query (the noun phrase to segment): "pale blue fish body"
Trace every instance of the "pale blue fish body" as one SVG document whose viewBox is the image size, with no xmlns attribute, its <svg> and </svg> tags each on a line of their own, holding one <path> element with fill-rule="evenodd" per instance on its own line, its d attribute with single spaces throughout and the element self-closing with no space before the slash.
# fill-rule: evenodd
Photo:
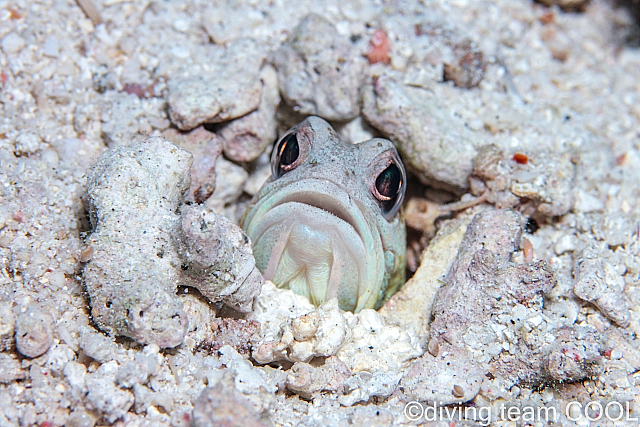
<svg viewBox="0 0 640 427">
<path fill-rule="evenodd" d="M 272 156 L 272 177 L 260 190 L 247 210 L 241 224 L 252 243 L 257 266 L 267 279 L 273 281 L 276 285 L 306 296 L 316 305 L 337 297 L 341 309 L 357 312 L 365 308 L 378 308 L 404 283 L 406 232 L 401 206 L 406 184 L 406 175 L 397 151 L 390 141 L 378 138 L 355 144 L 344 143 L 327 122 L 317 117 L 310 117 L 284 134 L 275 147 Z"/>
</svg>

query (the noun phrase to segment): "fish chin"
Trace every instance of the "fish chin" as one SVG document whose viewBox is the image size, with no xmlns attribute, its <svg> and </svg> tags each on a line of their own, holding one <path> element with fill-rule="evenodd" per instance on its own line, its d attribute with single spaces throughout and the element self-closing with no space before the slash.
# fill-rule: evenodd
<svg viewBox="0 0 640 427">
<path fill-rule="evenodd" d="M 384 273 L 384 262 L 377 255 L 383 252 L 379 233 L 376 227 L 370 226 L 361 210 L 346 196 L 342 201 L 316 189 L 311 193 L 303 192 L 291 193 L 277 201 L 254 206 L 248 214 L 245 229 L 253 244 L 257 267 L 263 272 L 265 279 L 271 280 L 279 287 L 293 290 L 297 294 L 307 296 L 313 304 L 318 305 L 332 298 L 337 298 L 341 309 L 355 312 L 374 306 L 379 297 Z"/>
</svg>

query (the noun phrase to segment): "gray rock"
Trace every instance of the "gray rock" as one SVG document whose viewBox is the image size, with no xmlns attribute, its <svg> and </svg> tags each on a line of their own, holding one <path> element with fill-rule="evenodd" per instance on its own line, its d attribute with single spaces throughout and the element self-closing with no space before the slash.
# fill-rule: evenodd
<svg viewBox="0 0 640 427">
<path fill-rule="evenodd" d="M 215 386 L 205 388 L 194 403 L 193 418 L 192 427 L 222 426 L 227 427 L 264 427 L 272 425 L 268 418 L 268 415 L 258 410 L 251 402 L 251 401 L 233 387 L 225 388 L 221 382 Z"/>
<path fill-rule="evenodd" d="M 509 344 L 508 349 L 513 351 L 504 352 L 504 338 L 499 338 L 495 329 L 500 327 L 498 316 L 503 315 L 521 322 L 513 312 L 515 306 L 529 307 L 538 314 L 542 304 L 542 294 L 549 292 L 555 284 L 555 277 L 543 260 L 521 265 L 511 261 L 512 254 L 518 250 L 525 220 L 520 214 L 510 210 L 490 210 L 476 215 L 468 227 L 455 261 L 435 299 L 428 348 L 433 356 L 442 357 L 447 353 L 459 353 L 461 359 L 466 351 L 470 355 L 475 351 L 492 352 L 490 362 L 484 368 L 512 383 L 521 382 L 529 384 L 542 382 L 543 353 L 541 344 L 523 339 Z M 485 361 L 489 362 L 485 354 Z"/>
<path fill-rule="evenodd" d="M 181 262 L 173 249 L 172 234 L 176 234 L 180 224 L 176 211 L 190 185 L 189 171 L 192 163 L 190 154 L 160 138 L 153 138 L 135 145 L 113 149 L 102 156 L 88 177 L 87 192 L 94 231 L 85 242 L 94 249 L 93 258 L 85 265 L 84 276 L 91 303 L 93 319 L 100 328 L 112 335 L 125 335 L 143 344 L 154 343 L 162 347 L 173 347 L 181 343 L 187 331 L 188 321 L 180 301 L 175 297 L 177 269 Z"/>
<path fill-rule="evenodd" d="M 327 392 L 339 394 L 343 394 L 345 387 L 345 382 L 351 375 L 349 368 L 336 356 L 331 356 L 325 360 L 324 365 L 316 367 L 304 362 L 296 362 L 291 369 L 287 377 L 286 382 L 287 389 L 308 399 L 312 398 L 312 396 Z"/>
<path fill-rule="evenodd" d="M 4 353 L 0 353 L 0 383 L 4 384 L 8 384 L 15 380 L 26 379 L 26 373 L 22 370 L 20 361 L 17 360 L 14 356 Z"/>
<path fill-rule="evenodd" d="M 607 317 L 622 327 L 627 327 L 630 323 L 630 306 L 624 294 L 625 281 L 612 265 L 607 261 L 603 259 L 603 251 L 593 242 L 576 256 L 574 272 L 575 279 L 574 292 L 579 298 L 592 303 Z"/>
<path fill-rule="evenodd" d="M 188 319 L 182 301 L 175 295 L 178 284 L 195 287 L 211 301 L 221 301 L 240 311 L 251 311 L 254 296 L 259 294 L 263 279 L 256 267 L 248 239 L 239 228 L 228 220 L 201 206 L 184 206 L 181 219 L 177 214 L 190 186 L 191 154 L 160 138 L 153 138 L 144 142 L 111 150 L 102 157 L 88 178 L 87 193 L 94 230 L 85 243 L 94 250 L 84 269 L 84 276 L 92 307 L 92 316 L 99 327 L 111 335 L 125 335 L 142 344 L 154 344 L 165 349 L 181 344 L 188 329 Z M 93 334 L 82 337 L 81 347 L 91 356 L 100 360 L 111 360 L 108 338 Z"/>
<path fill-rule="evenodd" d="M 32 358 L 37 357 L 47 352 L 53 343 L 53 338 L 51 326 L 53 322 L 49 315 L 41 312 L 34 308 L 31 308 L 23 313 L 19 313 L 16 317 L 15 333 L 17 350 L 25 356 Z"/>
<path fill-rule="evenodd" d="M 603 357 L 606 349 L 604 337 L 598 331 L 591 327 L 578 327 L 565 327 L 557 331 L 555 340 L 545 359 L 545 366 L 547 374 L 554 380 L 560 382 L 573 382 L 588 378 L 593 378 L 603 371 Z"/>
<path fill-rule="evenodd" d="M 404 85 L 390 77 L 384 75 L 375 79 L 373 83 L 363 88 L 363 115 L 370 124 L 398 146 L 405 164 L 423 183 L 461 192 L 468 187 L 468 179 L 471 173 L 473 160 L 477 154 L 476 147 L 483 143 L 466 128 L 463 122 L 452 115 L 446 106 L 427 90 Z"/>
<path fill-rule="evenodd" d="M 259 76 L 260 70 L 264 57 L 255 41 L 248 39 L 241 39 L 229 44 L 226 48 L 211 52 L 209 63 L 211 68 L 206 73 L 179 75 L 169 81 L 168 86 L 169 92 L 168 99 L 170 120 L 181 130 L 190 130 L 204 123 L 219 123 L 240 117 L 255 110 L 259 105 L 262 86 Z"/>
<path fill-rule="evenodd" d="M 211 301 L 220 301 L 242 312 L 250 312 L 253 306 L 253 298 L 259 294 L 264 280 L 255 265 L 249 239 L 239 227 L 224 217 L 204 207 L 191 205 L 182 207 L 182 229 L 180 254 L 185 267 L 183 279 L 190 285 L 196 288 Z"/>
<path fill-rule="evenodd" d="M 111 423 L 124 416 L 134 403 L 134 395 L 129 391 L 118 388 L 110 378 L 100 376 L 96 374 L 85 379 L 87 394 L 85 400 L 87 408 L 95 410 L 103 414 L 107 421 Z"/>
<path fill-rule="evenodd" d="M 278 77 L 272 66 L 265 66 L 261 72 L 262 92 L 259 106 L 255 111 L 245 116 L 232 121 L 220 130 L 219 135 L 224 142 L 224 152 L 227 158 L 237 162 L 249 162 L 254 160 L 264 152 L 268 145 L 275 141 L 277 128 L 276 109 L 281 100 L 278 87 Z"/>
<path fill-rule="evenodd" d="M 465 350 L 459 347 L 451 346 L 448 351 L 439 356 L 434 356 L 427 353 L 417 360 L 402 379 L 399 386 L 409 399 L 438 405 L 438 406 L 464 402 L 471 400 L 479 393 L 484 376 L 484 370 L 472 360 Z"/>
<path fill-rule="evenodd" d="M 273 61 L 278 71 L 280 90 L 285 101 L 296 111 L 304 115 L 317 115 L 329 120 L 345 121 L 353 118 L 359 114 L 359 88 L 364 64 L 347 38 L 338 34 L 335 26 L 324 17 L 314 14 L 309 14 L 301 21 L 287 40 L 274 55 Z"/>
<path fill-rule="evenodd" d="M 208 199 L 215 191 L 217 182 L 217 178 L 215 169 L 222 151 L 222 140 L 214 133 L 208 131 L 203 127 L 199 127 L 187 133 L 181 132 L 175 129 L 168 129 L 162 134 L 168 140 L 191 153 L 193 157 L 193 163 L 191 169 L 191 184 L 186 201 L 198 203 L 202 203 Z"/>
<path fill-rule="evenodd" d="M 445 343 L 461 342 L 462 335 L 469 327 L 486 327 L 486 322 L 492 313 L 487 307 L 512 305 L 518 302 L 524 302 L 543 292 L 550 290 L 555 283 L 553 276 L 544 262 L 540 261 L 529 264 L 516 264 L 509 261 L 510 255 L 518 249 L 524 221 L 522 216 L 511 210 L 491 210 L 476 215 L 467 229 L 465 237 L 459 248 L 458 256 L 445 280 L 447 284 L 440 288 L 435 300 L 433 308 L 434 320 L 431 324 L 431 339 L 429 343 L 429 351 L 434 355 L 439 353 L 439 347 Z"/>
</svg>

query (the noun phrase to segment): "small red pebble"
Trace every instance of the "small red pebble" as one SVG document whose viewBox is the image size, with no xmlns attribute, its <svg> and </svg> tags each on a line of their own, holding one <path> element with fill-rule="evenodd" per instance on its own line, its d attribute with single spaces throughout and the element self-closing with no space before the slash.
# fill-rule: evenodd
<svg viewBox="0 0 640 427">
<path fill-rule="evenodd" d="M 515 153 L 512 159 L 516 162 L 520 164 L 527 164 L 529 159 L 528 158 L 527 156 L 521 153 Z"/>
<path fill-rule="evenodd" d="M 51 422 L 49 421 L 45 421 L 41 423 L 40 422 L 39 427 L 52 427 L 55 425 Z"/>
<path fill-rule="evenodd" d="M 136 95 L 138 98 L 142 99 L 149 98 L 153 96 L 153 86 L 143 86 L 139 84 L 135 84 L 127 83 L 123 88 L 123 92 Z"/>
<path fill-rule="evenodd" d="M 625 164 L 626 160 L 626 153 L 624 153 L 616 157 L 616 163 L 618 166 L 622 166 Z"/>
<path fill-rule="evenodd" d="M 391 60 L 389 55 L 390 49 L 390 44 L 387 36 L 385 32 L 380 29 L 374 30 L 370 43 L 369 52 L 366 54 L 370 64 L 381 62 L 385 64 L 389 64 Z"/>
<path fill-rule="evenodd" d="M 16 9 L 10 8 L 9 11 L 10 12 L 9 17 L 12 19 L 16 20 L 22 18 L 22 16 Z"/>
<path fill-rule="evenodd" d="M 607 357 L 610 358 L 612 353 L 612 350 L 610 349 L 608 350 L 606 350 L 604 354 L 606 358 Z"/>
<path fill-rule="evenodd" d="M 555 18 L 555 14 L 551 11 L 546 11 L 548 12 L 544 12 L 538 19 L 543 25 L 547 25 L 553 22 Z"/>
<path fill-rule="evenodd" d="M 26 220 L 26 216 L 21 211 L 17 211 L 13 213 L 13 219 L 18 222 L 24 223 Z"/>
<path fill-rule="evenodd" d="M 6 82 L 8 77 L 6 73 L 0 73 L 0 84 L 4 85 Z"/>
</svg>

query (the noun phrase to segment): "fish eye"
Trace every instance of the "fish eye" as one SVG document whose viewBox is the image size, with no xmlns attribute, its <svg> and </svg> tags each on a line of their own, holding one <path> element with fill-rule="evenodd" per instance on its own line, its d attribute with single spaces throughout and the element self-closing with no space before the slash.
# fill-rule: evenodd
<svg viewBox="0 0 640 427">
<path fill-rule="evenodd" d="M 376 189 L 381 198 L 389 200 L 395 197 L 400 189 L 401 183 L 402 183 L 400 171 L 396 165 L 392 163 L 383 171 L 379 174 L 376 180 Z"/>
<path fill-rule="evenodd" d="M 272 161 L 272 172 L 275 178 L 278 178 L 293 169 L 297 166 L 297 161 L 300 156 L 300 148 L 297 137 L 295 133 L 290 133 L 282 138 L 277 145 L 274 151 Z"/>
<path fill-rule="evenodd" d="M 404 197 L 405 189 L 405 174 L 402 165 L 398 166 L 393 160 L 384 170 L 382 170 L 376 178 L 373 190 L 373 194 L 380 204 L 383 213 L 387 219 L 393 217 L 399 208 Z"/>
</svg>

